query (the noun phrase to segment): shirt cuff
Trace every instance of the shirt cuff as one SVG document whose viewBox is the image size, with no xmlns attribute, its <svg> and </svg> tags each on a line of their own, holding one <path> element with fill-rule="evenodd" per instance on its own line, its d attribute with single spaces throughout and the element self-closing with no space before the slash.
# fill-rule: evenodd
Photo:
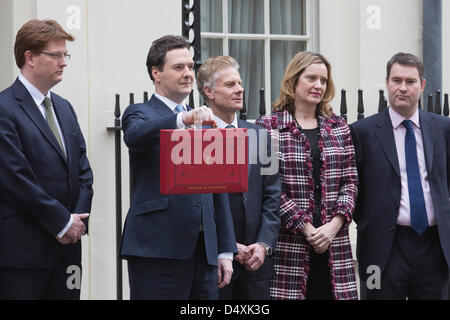
<svg viewBox="0 0 450 320">
<path fill-rule="evenodd" d="M 73 220 L 73 218 L 71 214 L 70 217 L 69 221 L 64 228 L 57 236 L 60 240 L 63 237 L 72 224 Z"/>
<path fill-rule="evenodd" d="M 232 261 L 234 256 L 233 252 L 225 252 L 227 253 L 222 253 L 218 255 L 218 259 L 228 259 Z"/>
<path fill-rule="evenodd" d="M 177 115 L 176 124 L 177 122 L 177 128 L 180 129 L 184 129 L 186 127 L 183 121 L 182 120 L 182 116 L 183 112 L 179 112 Z"/>
</svg>

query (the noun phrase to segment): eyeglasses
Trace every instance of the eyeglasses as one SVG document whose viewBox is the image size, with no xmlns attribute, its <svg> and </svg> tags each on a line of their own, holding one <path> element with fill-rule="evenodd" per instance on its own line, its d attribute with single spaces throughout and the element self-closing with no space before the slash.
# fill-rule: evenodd
<svg viewBox="0 0 450 320">
<path fill-rule="evenodd" d="M 63 57 L 66 61 L 70 60 L 71 56 L 70 54 L 64 53 L 65 54 L 60 53 L 56 53 L 40 52 L 41 54 L 45 54 L 53 58 L 53 59 L 58 61 L 63 59 Z"/>
</svg>

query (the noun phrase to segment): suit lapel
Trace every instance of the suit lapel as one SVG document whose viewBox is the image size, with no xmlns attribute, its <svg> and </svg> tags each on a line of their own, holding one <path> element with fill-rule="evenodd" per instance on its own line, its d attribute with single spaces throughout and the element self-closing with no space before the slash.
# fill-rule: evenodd
<svg viewBox="0 0 450 320">
<path fill-rule="evenodd" d="M 248 122 L 238 119 L 238 127 L 241 128 L 247 128 L 248 131 L 250 128 L 247 123 Z M 252 158 L 250 154 L 248 156 L 249 163 L 248 164 L 248 175 L 249 179 L 251 175 L 252 164 L 251 166 L 250 159 Z M 249 134 L 249 139 L 248 148 L 247 148 L 249 153 L 250 153 L 252 149 L 250 145 L 250 136 Z M 259 139 L 257 138 L 255 142 L 255 143 L 259 143 Z M 258 146 L 256 146 L 255 150 L 258 150 Z M 258 134 L 257 131 L 256 134 Z"/>
<path fill-rule="evenodd" d="M 159 99 L 154 95 L 153 94 L 151 98 L 148 102 L 148 104 L 153 105 L 154 108 L 157 113 L 162 117 L 167 116 L 175 114 L 174 113 L 164 102 Z"/>
<path fill-rule="evenodd" d="M 36 105 L 33 99 L 29 93 L 20 81 L 16 80 L 14 87 L 14 92 L 15 98 L 18 102 L 19 105 L 38 128 L 41 132 L 44 137 L 49 143 L 60 155 L 65 163 L 65 158 L 54 135 L 45 119 Z"/>
<path fill-rule="evenodd" d="M 425 112 L 419 109 L 419 121 L 420 123 L 423 142 L 425 160 L 428 174 L 432 174 L 431 173 L 433 162 L 434 146 L 434 142 L 439 137 L 435 137 L 435 133 L 438 130 L 433 130 L 433 125 L 431 122 L 431 117 Z"/>
<path fill-rule="evenodd" d="M 390 118 L 388 108 L 383 113 L 379 115 L 378 120 L 379 120 L 376 124 L 376 135 L 385 154 L 395 171 L 399 178 L 400 176 L 400 172 L 399 165 L 395 143 L 395 139 L 394 137 L 392 123 Z"/>
</svg>

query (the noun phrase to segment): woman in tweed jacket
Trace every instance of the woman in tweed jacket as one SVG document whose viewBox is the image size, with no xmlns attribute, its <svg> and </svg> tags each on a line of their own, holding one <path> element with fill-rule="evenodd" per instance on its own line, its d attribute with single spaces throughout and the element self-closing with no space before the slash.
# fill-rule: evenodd
<svg viewBox="0 0 450 320">
<path fill-rule="evenodd" d="M 357 174 L 354 151 L 350 131 L 344 119 L 333 114 L 329 103 L 334 95 L 334 86 L 331 76 L 331 67 L 326 58 L 319 54 L 308 52 L 299 52 L 292 60 L 286 70 L 281 86 L 279 99 L 274 103 L 272 114 L 258 119 L 256 123 L 268 129 L 279 146 L 278 154 L 282 187 L 280 214 L 281 218 L 281 228 L 275 252 L 275 276 L 271 283 L 271 298 L 276 299 L 358 299 L 352 254 L 348 231 L 357 194 Z"/>
</svg>

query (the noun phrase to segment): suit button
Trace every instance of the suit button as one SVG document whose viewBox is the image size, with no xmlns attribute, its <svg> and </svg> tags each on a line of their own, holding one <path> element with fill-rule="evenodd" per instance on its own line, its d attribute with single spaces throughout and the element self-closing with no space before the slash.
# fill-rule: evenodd
<svg viewBox="0 0 450 320">
<path fill-rule="evenodd" d="M 201 207 L 202 205 L 202 203 L 201 202 L 197 202 L 196 205 L 197 207 Z"/>
<path fill-rule="evenodd" d="M 390 227 L 390 231 L 393 232 L 395 229 L 395 227 Z"/>
</svg>

